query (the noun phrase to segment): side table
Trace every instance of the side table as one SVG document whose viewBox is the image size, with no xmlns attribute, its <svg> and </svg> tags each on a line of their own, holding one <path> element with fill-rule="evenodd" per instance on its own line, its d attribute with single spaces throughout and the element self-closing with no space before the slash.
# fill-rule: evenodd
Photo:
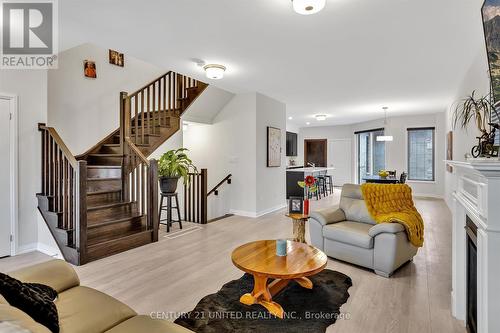
<svg viewBox="0 0 500 333">
<path fill-rule="evenodd" d="M 305 225 L 309 218 L 309 215 L 306 215 L 298 213 L 285 214 L 292 219 L 293 223 L 293 240 L 297 242 L 304 243 L 306 243 L 305 238 Z"/>
</svg>

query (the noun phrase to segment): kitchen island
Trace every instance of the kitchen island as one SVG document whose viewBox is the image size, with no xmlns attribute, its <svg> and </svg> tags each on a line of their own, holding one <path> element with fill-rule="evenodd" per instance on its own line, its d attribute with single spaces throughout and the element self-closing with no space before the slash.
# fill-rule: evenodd
<svg viewBox="0 0 500 333">
<path fill-rule="evenodd" d="M 286 171 L 286 198 L 288 199 L 291 197 L 302 197 L 304 192 L 304 191 L 298 184 L 299 181 L 303 181 L 307 175 L 311 175 L 315 177 L 321 174 L 325 174 L 330 170 L 334 170 L 334 167 L 301 167 L 297 168 L 288 168 Z"/>
</svg>

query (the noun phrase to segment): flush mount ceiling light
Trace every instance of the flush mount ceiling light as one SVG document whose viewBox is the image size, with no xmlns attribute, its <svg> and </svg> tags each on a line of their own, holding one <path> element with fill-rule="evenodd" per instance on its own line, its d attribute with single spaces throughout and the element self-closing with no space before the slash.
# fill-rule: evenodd
<svg viewBox="0 0 500 333">
<path fill-rule="evenodd" d="M 317 121 L 322 121 L 326 120 L 327 116 L 325 115 L 316 115 L 315 117 Z"/>
<path fill-rule="evenodd" d="M 294 117 L 290 116 L 289 115 L 288 120 L 292 120 L 293 118 Z"/>
<path fill-rule="evenodd" d="M 226 67 L 222 65 L 216 64 L 208 64 L 203 67 L 206 73 L 206 77 L 210 79 L 222 79 L 226 70 Z"/>
<path fill-rule="evenodd" d="M 306 125 L 310 125 L 310 122 L 306 122 Z"/>
<path fill-rule="evenodd" d="M 393 141 L 393 136 L 389 135 L 381 135 L 383 136 L 378 136 L 376 137 L 376 141 L 381 141 L 388 142 Z M 387 124 L 387 111 L 388 107 L 383 107 L 384 113 L 385 111 L 384 126 L 384 130 Z"/>
<path fill-rule="evenodd" d="M 309 15 L 314 14 L 320 11 L 325 7 L 326 1 L 327 0 L 292 0 L 293 8 L 296 13 L 303 15 Z"/>
</svg>

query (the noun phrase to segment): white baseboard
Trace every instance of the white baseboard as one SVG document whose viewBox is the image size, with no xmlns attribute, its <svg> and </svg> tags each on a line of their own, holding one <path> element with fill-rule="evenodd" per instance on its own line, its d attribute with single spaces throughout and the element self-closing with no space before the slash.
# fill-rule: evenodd
<svg viewBox="0 0 500 333">
<path fill-rule="evenodd" d="M 284 204 L 273 207 L 270 208 L 259 212 L 245 211 L 241 210 L 237 210 L 231 209 L 230 212 L 232 214 L 245 217 L 257 218 L 262 216 L 282 209 L 287 207 L 287 206 L 286 202 Z"/>
<path fill-rule="evenodd" d="M 254 218 L 257 217 L 256 213 L 254 212 L 249 211 L 237 210 L 231 209 L 230 212 L 230 214 L 233 214 L 239 216 L 246 217 L 250 217 Z"/>
<path fill-rule="evenodd" d="M 425 197 L 429 198 L 444 199 L 444 196 L 442 195 L 433 194 L 417 193 L 413 193 L 413 195 L 414 197 L 427 198 Z"/>
<path fill-rule="evenodd" d="M 63 259 L 62 255 L 58 248 L 56 248 L 40 243 L 31 243 L 21 246 L 19 246 L 17 250 L 16 255 L 18 255 L 36 251 L 43 253 L 55 258 Z"/>
<path fill-rule="evenodd" d="M 278 205 L 262 211 L 258 212 L 256 217 L 260 217 L 267 214 L 280 210 L 287 207 L 287 203 L 283 203 L 285 204 Z"/>
<path fill-rule="evenodd" d="M 41 252 L 55 258 L 62 259 L 63 259 L 63 257 L 59 249 L 51 246 L 45 245 L 47 244 L 38 243 L 37 246 L 37 251 Z"/>
</svg>

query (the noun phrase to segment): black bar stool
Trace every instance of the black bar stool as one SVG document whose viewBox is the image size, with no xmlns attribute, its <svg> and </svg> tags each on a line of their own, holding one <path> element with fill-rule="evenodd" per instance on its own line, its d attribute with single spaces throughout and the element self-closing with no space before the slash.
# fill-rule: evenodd
<svg viewBox="0 0 500 333">
<path fill-rule="evenodd" d="M 182 229 L 182 225 L 179 206 L 178 198 L 178 194 L 176 193 L 160 193 L 161 198 L 159 210 L 159 218 L 160 224 L 165 224 L 167 227 L 167 233 L 169 232 L 173 222 L 178 222 L 180 227 L 180 229 Z M 177 211 L 178 219 L 173 221 L 172 217 L 172 209 L 176 209 Z M 161 215 L 162 211 L 167 211 L 167 218 L 162 220 Z M 163 202 L 164 198 L 167 198 L 167 203 L 166 208 L 163 208 Z M 172 198 L 175 198 L 175 202 L 176 206 L 174 208 L 172 205 Z M 162 223 L 162 221 L 167 221 L 166 223 Z"/>
<path fill-rule="evenodd" d="M 333 179 L 331 175 L 326 174 L 324 177 L 325 177 L 325 185 L 330 194 L 333 194 Z"/>
</svg>

